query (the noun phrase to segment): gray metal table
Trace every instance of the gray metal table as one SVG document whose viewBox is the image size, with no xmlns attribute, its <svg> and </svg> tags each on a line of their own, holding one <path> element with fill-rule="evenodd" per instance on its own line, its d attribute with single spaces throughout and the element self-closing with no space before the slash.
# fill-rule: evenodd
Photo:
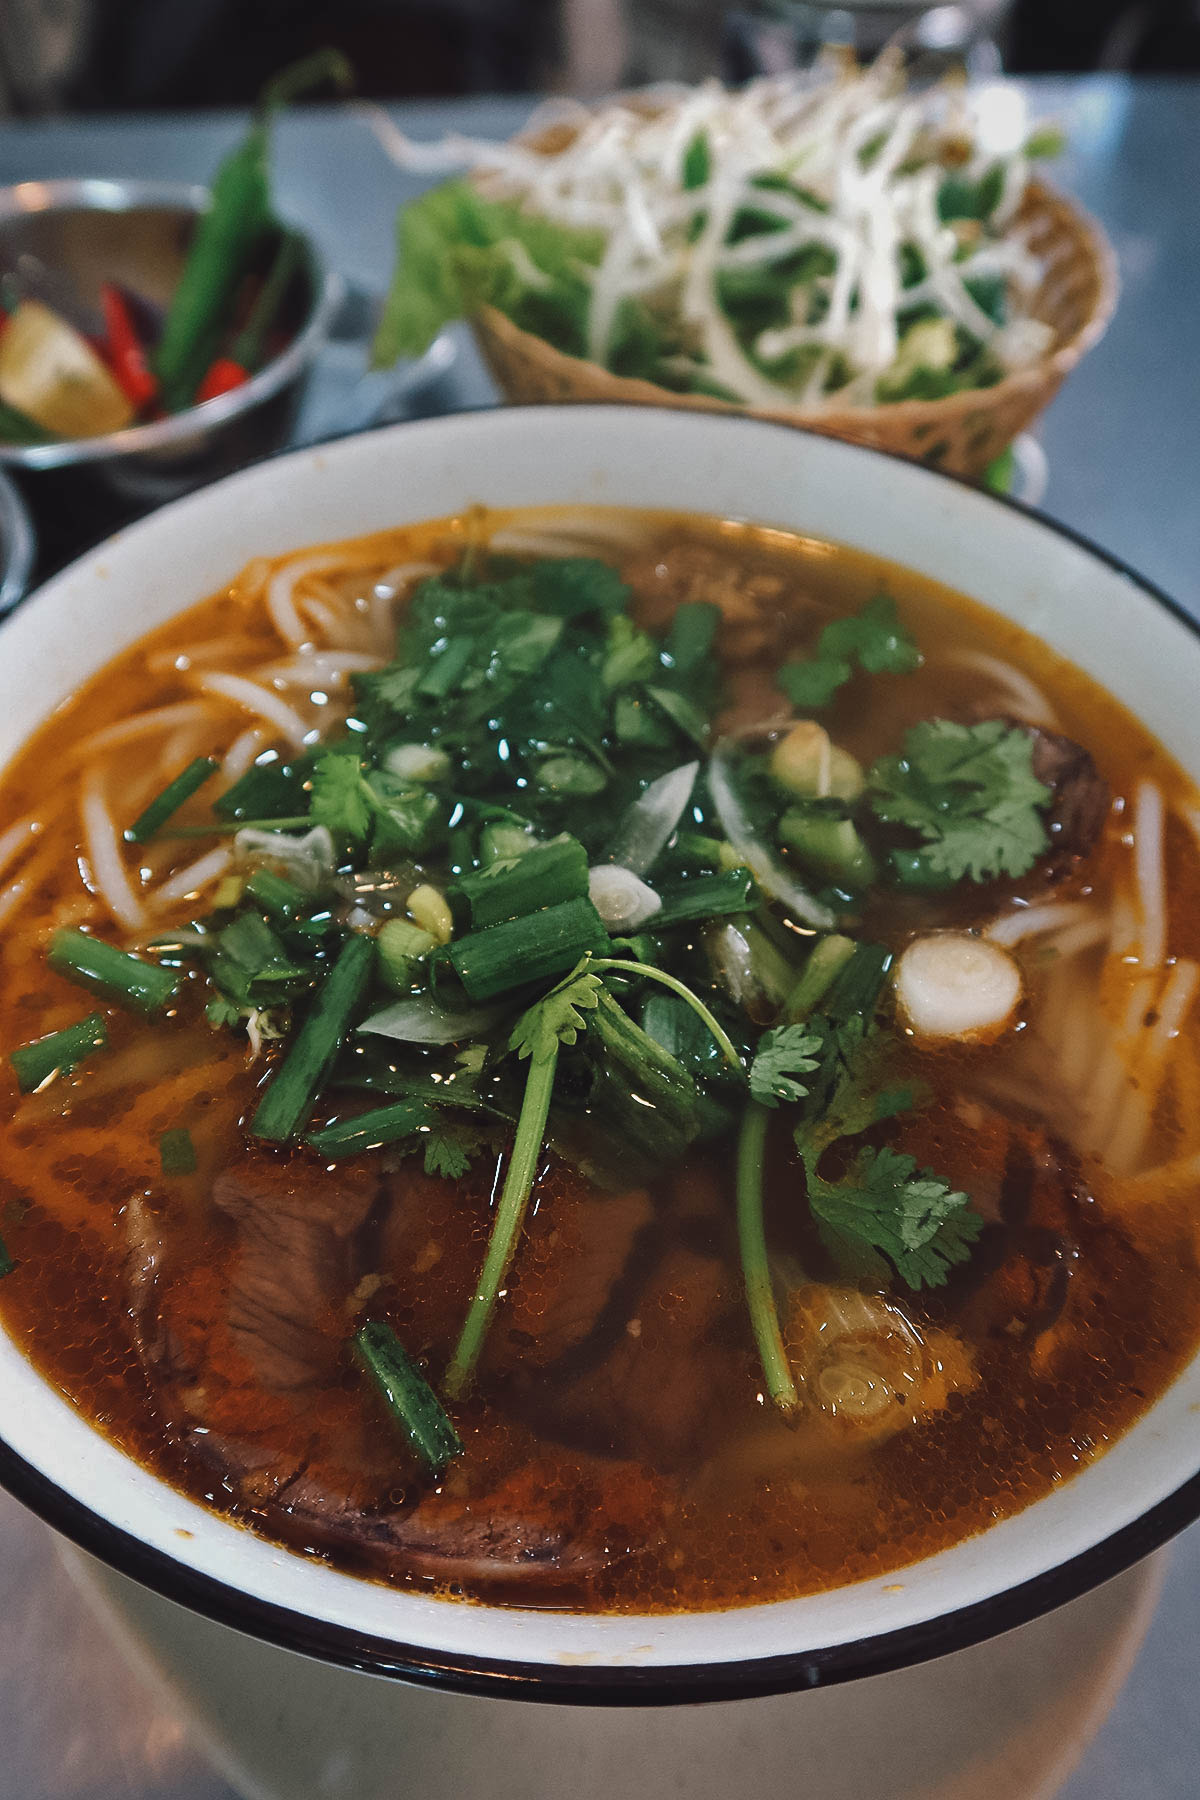
<svg viewBox="0 0 1200 1800">
<path fill-rule="evenodd" d="M 1200 84 L 1104 79 L 1029 82 L 1036 108 L 1064 121 L 1072 144 L 1055 177 L 1102 221 L 1116 247 L 1124 281 L 1121 305 L 1106 339 L 1070 380 L 1038 430 L 1051 469 L 1044 510 L 1123 558 L 1200 615 L 1200 512 L 1194 493 L 1200 464 L 1200 348 L 1195 324 L 1200 287 Z M 0 1800 L 232 1800 L 229 1792 L 133 1673 L 114 1665 L 101 1633 L 57 1565 L 45 1529 L 0 1495 L 0 1600 L 7 1627 L 0 1656 Z M 1129 1684 L 1060 1800 L 1194 1800 L 1200 1789 L 1200 1729 L 1194 1672 L 1200 1639 L 1200 1532 L 1197 1525 L 1170 1552 L 1164 1597 Z M 277 191 L 282 207 L 310 228 L 333 263 L 358 285 L 381 291 L 390 268 L 396 206 L 419 186 L 396 171 L 361 117 L 311 108 L 283 119 L 277 135 Z M 0 183 L 74 175 L 134 175 L 205 180 L 241 126 L 231 115 L 90 120 L 0 126 Z M 395 116 L 411 134 L 431 137 L 448 128 L 489 135 L 507 135 L 529 112 L 525 101 L 480 100 L 396 107 Z M 493 398 L 487 378 L 464 340 L 458 361 L 435 397 L 442 407 L 473 406 Z M 338 373 L 334 369 L 320 402 L 336 411 Z"/>
</svg>

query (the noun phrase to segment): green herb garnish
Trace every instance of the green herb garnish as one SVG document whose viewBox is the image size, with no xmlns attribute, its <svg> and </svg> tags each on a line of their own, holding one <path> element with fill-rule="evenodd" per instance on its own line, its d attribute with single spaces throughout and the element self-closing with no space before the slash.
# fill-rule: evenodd
<svg viewBox="0 0 1200 1800">
<path fill-rule="evenodd" d="M 1022 876 L 1046 850 L 1049 842 L 1042 814 L 1053 795 L 1032 773 L 1033 741 L 1028 730 L 991 719 L 968 726 L 937 718 L 917 725 L 906 734 L 901 754 L 880 759 L 869 774 L 871 805 L 880 820 L 914 830 L 924 841 L 919 862 L 936 875 L 955 881 L 968 877 L 981 882 L 1001 875 Z"/>
<path fill-rule="evenodd" d="M 814 657 L 785 664 L 778 674 L 779 685 L 796 706 L 804 710 L 821 710 L 828 706 L 837 692 L 852 677 L 856 666 L 864 672 L 902 674 L 915 670 L 923 660 L 914 640 L 898 618 L 894 600 L 882 593 L 868 602 L 858 614 L 833 620 L 822 629 Z"/>
</svg>

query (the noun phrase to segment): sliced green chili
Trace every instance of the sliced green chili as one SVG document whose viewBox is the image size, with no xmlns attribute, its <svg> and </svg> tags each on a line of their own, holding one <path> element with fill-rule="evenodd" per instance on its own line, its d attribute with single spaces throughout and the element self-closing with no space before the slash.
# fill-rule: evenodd
<svg viewBox="0 0 1200 1800">
<path fill-rule="evenodd" d="M 428 1382 L 404 1349 L 392 1328 L 384 1322 L 370 1321 L 361 1326 L 353 1340 L 355 1353 L 373 1380 L 394 1415 L 413 1450 L 436 1479 L 451 1461 L 463 1452 L 463 1443 Z"/>
</svg>

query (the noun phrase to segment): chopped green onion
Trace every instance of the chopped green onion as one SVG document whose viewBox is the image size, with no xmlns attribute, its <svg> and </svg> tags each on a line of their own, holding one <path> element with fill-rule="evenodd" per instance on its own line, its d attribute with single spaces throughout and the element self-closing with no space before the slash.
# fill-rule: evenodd
<svg viewBox="0 0 1200 1800">
<path fill-rule="evenodd" d="M 403 1348 L 390 1325 L 371 1320 L 360 1327 L 354 1338 L 355 1353 L 377 1386 L 407 1438 L 412 1449 L 436 1479 L 463 1450 L 462 1441 L 429 1384 Z"/>
<path fill-rule="evenodd" d="M 894 880 L 900 887 L 919 892 L 943 892 L 957 885 L 957 877 L 936 865 L 928 848 L 892 850 L 888 860 Z"/>
<path fill-rule="evenodd" d="M 11 1273 L 17 1265 L 7 1248 L 2 1238 L 0 1238 L 0 1278 Z"/>
<path fill-rule="evenodd" d="M 724 873 L 696 877 L 661 891 L 663 903 L 661 910 L 646 921 L 655 933 L 682 923 L 745 912 L 754 905 L 754 879 L 750 870 L 743 866 Z"/>
<path fill-rule="evenodd" d="M 172 971 L 144 961 L 105 942 L 77 930 L 59 930 L 52 935 L 48 957 L 49 965 L 55 972 L 101 996 L 136 1011 L 148 1014 L 160 1011 L 175 994 L 177 978 Z"/>
<path fill-rule="evenodd" d="M 185 1127 L 163 1131 L 158 1140 L 161 1167 L 163 1175 L 186 1175 L 194 1173 L 197 1167 L 196 1150 L 190 1133 Z"/>
<path fill-rule="evenodd" d="M 332 1160 L 373 1150 L 410 1136 L 430 1120 L 428 1109 L 420 1104 L 402 1102 L 378 1108 L 324 1127 L 306 1137 L 305 1142 L 324 1157 Z"/>
<path fill-rule="evenodd" d="M 507 861 L 524 854 L 537 846 L 538 840 L 530 828 L 522 825 L 505 821 L 495 821 L 485 825 L 480 835 L 479 858 L 485 864 Z"/>
<path fill-rule="evenodd" d="M 379 974 L 387 986 L 398 992 L 406 991 L 413 983 L 417 963 L 437 947 L 437 940 L 431 933 L 405 919 L 391 918 L 385 922 L 375 939 Z"/>
<path fill-rule="evenodd" d="M 284 817 L 304 813 L 308 803 L 308 787 L 312 774 L 312 758 L 310 754 L 290 763 L 274 762 L 254 765 L 223 794 L 213 802 L 213 811 L 223 820 L 241 825 L 253 822 L 271 825 Z"/>
<path fill-rule="evenodd" d="M 780 818 L 777 829 L 780 842 L 796 854 L 817 873 L 833 881 L 843 881 L 853 888 L 866 887 L 876 879 L 877 871 L 875 860 L 850 817 L 837 817 L 833 812 L 802 807 L 790 807 Z"/>
<path fill-rule="evenodd" d="M 471 933 L 446 948 L 445 955 L 472 1001 L 482 1001 L 514 989 L 568 973 L 585 954 L 608 947 L 609 937 L 595 908 L 587 899 L 579 898 Z"/>
<path fill-rule="evenodd" d="M 794 1023 L 802 1021 L 811 1014 L 855 953 L 855 941 L 843 935 L 832 934 L 819 940 L 813 949 L 802 973 L 786 1000 L 784 1011 L 786 1021 Z"/>
<path fill-rule="evenodd" d="M 481 929 L 575 899 L 585 897 L 588 892 L 588 859 L 582 844 L 572 836 L 566 834 L 528 849 L 509 861 L 492 863 L 487 869 L 463 875 L 449 895 L 453 911 L 464 913 L 473 929 Z"/>
<path fill-rule="evenodd" d="M 295 883 L 266 867 L 257 867 L 245 881 L 245 893 L 270 915 L 284 921 L 291 921 L 311 898 Z"/>
<path fill-rule="evenodd" d="M 71 1072 L 84 1058 L 107 1045 L 108 1039 L 103 1014 L 93 1013 L 77 1023 L 52 1033 L 12 1052 L 9 1059 L 16 1074 L 20 1091 L 26 1094 L 40 1087 L 53 1075 Z"/>
<path fill-rule="evenodd" d="M 368 936 L 354 935 L 345 943 L 281 1064 L 275 1072 L 254 1115 L 250 1129 L 252 1136 L 282 1143 L 295 1138 L 307 1122 L 323 1082 L 349 1028 L 351 1018 L 366 986 L 374 956 L 374 943 Z"/>
<path fill-rule="evenodd" d="M 220 765 L 212 757 L 198 757 L 158 794 L 124 833 L 127 842 L 141 844 L 154 837 L 166 822 L 211 776 Z"/>
</svg>

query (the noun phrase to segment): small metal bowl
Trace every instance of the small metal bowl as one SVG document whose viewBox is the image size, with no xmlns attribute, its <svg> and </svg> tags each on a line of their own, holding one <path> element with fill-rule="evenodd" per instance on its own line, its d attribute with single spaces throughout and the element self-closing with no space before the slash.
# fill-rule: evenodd
<svg viewBox="0 0 1200 1800">
<path fill-rule="evenodd" d="M 0 472 L 0 618 L 10 611 L 24 595 L 28 587 L 36 555 L 36 540 L 26 507 L 15 486 L 4 474 Z"/>
<path fill-rule="evenodd" d="M 38 473 L 36 488 L 53 477 L 57 500 L 100 516 L 101 525 L 175 497 L 279 448 L 289 436 L 311 366 L 327 335 L 342 294 L 341 280 L 326 267 L 311 240 L 300 233 L 305 253 L 284 303 L 291 334 L 285 348 L 242 386 L 171 417 L 101 436 L 31 445 L 0 444 L 0 464 Z M 155 304 L 165 306 L 177 284 L 196 221 L 210 204 L 210 192 L 202 186 L 139 180 L 68 179 L 44 182 L 31 181 L 0 189 L 0 268 L 18 268 L 24 256 L 63 281 L 84 305 L 98 307 L 100 283 L 113 280 Z M 30 482 L 30 496 L 41 513 L 43 496 Z"/>
</svg>

